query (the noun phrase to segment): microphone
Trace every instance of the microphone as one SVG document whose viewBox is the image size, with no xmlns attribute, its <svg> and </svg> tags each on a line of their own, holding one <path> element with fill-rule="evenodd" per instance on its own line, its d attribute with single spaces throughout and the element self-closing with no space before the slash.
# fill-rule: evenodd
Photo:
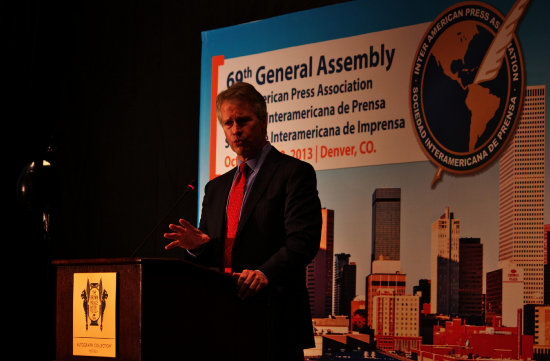
<svg viewBox="0 0 550 361">
<path fill-rule="evenodd" d="M 156 230 L 166 219 L 173 211 L 180 202 L 190 193 L 196 189 L 197 185 L 197 180 L 193 180 L 187 187 L 184 192 L 183 192 L 175 203 L 170 209 L 163 217 L 154 227 L 147 235 L 134 251 L 132 252 L 131 257 L 134 257 L 137 252 L 146 244 L 148 240 L 151 236 Z"/>
</svg>

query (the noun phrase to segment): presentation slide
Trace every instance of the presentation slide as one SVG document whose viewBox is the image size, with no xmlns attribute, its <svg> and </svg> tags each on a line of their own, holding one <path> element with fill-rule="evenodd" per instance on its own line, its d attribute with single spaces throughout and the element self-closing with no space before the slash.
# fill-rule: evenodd
<svg viewBox="0 0 550 361">
<path fill-rule="evenodd" d="M 334 212 L 334 221 L 327 225 L 333 234 L 333 254 L 346 253 L 357 266 L 357 295 L 365 294 L 365 277 L 372 273 L 372 260 L 394 260 L 407 278 L 407 294 L 422 279 L 434 279 L 433 268 L 441 249 L 437 229 L 441 219 L 457 225 L 451 238 L 453 247 L 463 238 L 478 239 L 483 246 L 483 274 L 499 268 L 499 260 L 511 260 L 527 274 L 541 274 L 546 261 L 545 230 L 550 225 L 547 175 L 549 152 L 548 138 L 547 91 L 550 84 L 550 55 L 548 21 L 550 3 L 542 0 L 525 1 L 493 0 L 485 2 L 433 1 L 364 1 L 339 4 L 225 28 L 203 32 L 199 169 L 199 212 L 205 185 L 209 180 L 237 166 L 236 156 L 229 147 L 216 117 L 215 96 L 239 80 L 250 83 L 265 97 L 268 109 L 267 139 L 278 150 L 311 164 L 316 169 L 319 194 L 323 207 Z M 535 303 L 542 298 L 543 280 L 534 276 L 532 292 L 525 296 Z M 391 194 L 391 203 L 398 211 L 381 215 L 376 213 L 385 201 L 384 194 Z M 520 255 L 512 250 L 525 239 L 529 238 L 530 248 Z M 376 246 L 392 237 L 394 252 L 381 250 Z M 453 259 L 454 249 L 441 256 Z"/>
</svg>

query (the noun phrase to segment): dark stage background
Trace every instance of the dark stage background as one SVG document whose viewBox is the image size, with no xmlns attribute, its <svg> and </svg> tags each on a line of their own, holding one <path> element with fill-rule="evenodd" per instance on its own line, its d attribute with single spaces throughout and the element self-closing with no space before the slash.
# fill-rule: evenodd
<svg viewBox="0 0 550 361">
<path fill-rule="evenodd" d="M 55 358 L 54 277 L 50 263 L 53 259 L 70 258 L 127 257 L 132 255 L 140 243 L 146 242 L 135 254 L 144 257 L 175 257 L 179 252 L 165 253 L 162 235 L 168 223 L 182 216 L 193 222 L 197 221 L 197 194 L 190 194 L 169 213 L 189 182 L 197 178 L 201 39 L 201 31 L 233 25 L 340 2 L 327 0 L 213 1 L 142 1 L 122 0 L 100 1 L 76 1 L 2 0 L 0 4 L 1 68 L 2 105 L 0 111 L 3 129 L 4 158 L 8 160 L 7 216 L 3 221 L 9 231 L 4 238 L 3 286 L 4 326 L 9 336 L 7 349 L 15 348 L 23 356 L 51 360 Z M 49 216 L 48 229 L 44 230 L 43 213 Z M 42 160 L 49 160 L 51 167 L 42 167 Z"/>
</svg>

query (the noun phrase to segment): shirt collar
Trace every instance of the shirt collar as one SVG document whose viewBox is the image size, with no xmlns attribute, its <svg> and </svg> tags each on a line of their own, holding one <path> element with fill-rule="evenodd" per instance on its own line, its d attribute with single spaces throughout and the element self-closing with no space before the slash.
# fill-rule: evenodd
<svg viewBox="0 0 550 361">
<path fill-rule="evenodd" d="M 263 163 L 269 151 L 272 147 L 272 145 L 268 142 L 266 142 L 266 143 L 260 151 L 254 156 L 249 159 L 245 162 L 250 169 L 251 172 L 257 172 Z M 240 160 L 238 160 L 237 165 L 237 167 L 239 167 L 241 163 L 244 163 Z"/>
</svg>

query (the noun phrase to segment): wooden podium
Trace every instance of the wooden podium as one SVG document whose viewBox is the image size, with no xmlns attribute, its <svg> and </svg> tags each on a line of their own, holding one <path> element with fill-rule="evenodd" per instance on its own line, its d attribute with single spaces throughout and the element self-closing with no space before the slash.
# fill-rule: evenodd
<svg viewBox="0 0 550 361">
<path fill-rule="evenodd" d="M 270 352 L 269 331 L 269 307 L 266 295 L 258 295 L 252 300 L 241 301 L 236 295 L 235 281 L 228 275 L 179 260 L 161 259 L 125 258 L 113 259 L 62 260 L 52 262 L 56 267 L 57 279 L 56 302 L 56 359 L 60 361 L 73 360 L 127 360 L 132 361 L 151 360 L 155 361 L 176 360 L 268 360 Z M 73 278 L 75 273 L 103 273 L 116 272 L 116 358 L 73 356 Z"/>
</svg>

